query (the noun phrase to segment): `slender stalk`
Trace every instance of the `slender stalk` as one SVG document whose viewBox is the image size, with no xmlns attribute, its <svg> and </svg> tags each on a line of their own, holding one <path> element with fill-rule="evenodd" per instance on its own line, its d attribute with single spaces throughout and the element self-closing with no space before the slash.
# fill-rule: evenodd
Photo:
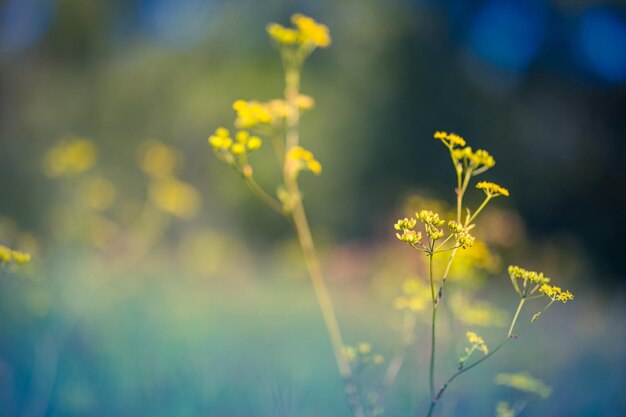
<svg viewBox="0 0 626 417">
<path fill-rule="evenodd" d="M 522 298 L 519 304 L 510 326 L 509 331 L 505 339 L 486 355 L 470 365 L 459 370 L 450 377 L 438 392 L 436 396 L 433 396 L 427 415 L 427 417 L 431 417 L 437 403 L 441 398 L 443 394 L 451 383 L 459 376 L 480 364 L 492 356 L 504 346 L 509 341 L 515 338 L 512 332 L 519 318 L 519 315 L 525 302 L 525 298 Z"/>
<path fill-rule="evenodd" d="M 480 206 L 477 209 L 472 215 L 467 222 L 466 227 L 470 225 L 471 223 L 484 208 L 490 200 L 492 198 L 491 196 L 487 196 Z"/>
<path fill-rule="evenodd" d="M 355 417 L 366 417 L 360 398 L 357 385 L 355 383 L 350 365 L 343 351 L 344 345 L 335 310 L 323 274 L 303 204 L 296 176 L 289 172 L 287 156 L 290 149 L 299 145 L 299 122 L 300 116 L 296 101 L 299 94 L 300 74 L 298 66 L 285 63 L 285 100 L 292 107 L 286 121 L 286 142 L 284 168 L 283 175 L 288 194 L 297 197 L 290 212 L 299 242 L 302 249 L 306 265 L 317 299 L 331 343 L 339 373 L 343 380 L 346 395 L 354 413 Z"/>
<path fill-rule="evenodd" d="M 522 308 L 526 300 L 525 298 L 521 298 L 516 311 L 507 335 L 507 338 L 511 338 L 513 334 L 514 327 L 516 323 Z"/>
<path fill-rule="evenodd" d="M 429 256 L 429 275 L 431 291 L 432 300 L 433 304 L 432 309 L 431 336 L 431 352 L 430 356 L 429 377 L 430 399 L 434 398 L 434 372 L 435 360 L 436 338 L 436 318 L 437 306 L 433 278 L 433 252 Z"/>
<path fill-rule="evenodd" d="M 249 189 L 262 201 L 266 204 L 271 208 L 281 214 L 284 214 L 283 208 L 281 204 L 266 192 L 253 178 L 248 176 L 244 176 L 244 180 Z"/>
</svg>

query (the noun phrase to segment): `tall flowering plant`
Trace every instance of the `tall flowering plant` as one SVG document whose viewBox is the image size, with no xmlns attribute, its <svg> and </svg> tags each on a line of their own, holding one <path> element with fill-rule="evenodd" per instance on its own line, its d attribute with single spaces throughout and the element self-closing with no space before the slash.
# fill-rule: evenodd
<svg viewBox="0 0 626 417">
<path fill-rule="evenodd" d="M 314 107 L 314 99 L 300 92 L 302 69 L 307 59 L 316 49 L 329 47 L 331 40 L 328 28 L 309 17 L 296 13 L 291 19 L 291 28 L 274 23 L 267 26 L 267 31 L 282 60 L 285 86 L 283 97 L 268 101 L 238 100 L 232 105 L 236 115 L 233 129 L 218 127 L 208 140 L 215 156 L 234 170 L 257 197 L 293 224 L 333 350 L 338 371 L 343 381 L 347 399 L 355 417 L 377 416 L 383 412 L 383 403 L 404 362 L 403 353 L 389 360 L 383 380 L 373 395 L 365 395 L 356 379 L 364 367 L 384 364 L 384 357 L 372 351 L 371 344 L 363 342 L 353 346 L 345 345 L 331 297 L 322 270 L 309 225 L 298 178 L 303 171 L 320 175 L 323 167 L 311 151 L 300 145 L 300 121 L 303 114 Z M 425 209 L 397 221 L 394 226 L 397 238 L 428 259 L 429 269 L 429 297 L 431 308 L 430 363 L 428 375 L 430 401 L 426 415 L 431 416 L 449 385 L 459 376 L 485 361 L 518 335 L 523 328 L 534 322 L 556 301 L 566 302 L 574 298 L 570 292 L 550 284 L 550 279 L 541 273 L 514 266 L 509 267 L 508 274 L 519 301 L 507 333 L 495 347 L 490 348 L 484 339 L 474 331 L 466 331 L 467 347 L 459 359 L 456 372 L 438 386 L 435 371 L 437 344 L 437 312 L 443 302 L 445 284 L 458 252 L 473 246 L 477 240 L 472 233 L 479 216 L 494 199 L 509 196 L 509 190 L 495 183 L 486 181 L 477 182 L 474 188 L 484 193 L 484 200 L 473 210 L 464 203 L 474 178 L 495 166 L 495 159 L 486 150 L 473 150 L 462 137 L 454 133 L 436 132 L 434 138 L 441 142 L 449 152 L 455 175 L 456 216 L 450 220 L 433 211 Z M 252 164 L 252 154 L 267 142 L 271 142 L 283 177 L 275 192 L 268 191 L 257 182 Z M 403 288 L 405 295 L 394 300 L 394 308 L 419 311 L 429 300 L 417 295 L 419 284 L 415 281 L 407 281 Z M 547 297 L 547 304 L 535 314 L 528 323 L 519 326 L 520 314 L 527 301 Z M 434 257 L 446 257 L 444 270 L 438 273 L 434 267 Z M 411 334 L 403 338 L 403 345 L 411 344 Z M 410 325 L 408 333 L 413 333 L 416 326 Z"/>
</svg>

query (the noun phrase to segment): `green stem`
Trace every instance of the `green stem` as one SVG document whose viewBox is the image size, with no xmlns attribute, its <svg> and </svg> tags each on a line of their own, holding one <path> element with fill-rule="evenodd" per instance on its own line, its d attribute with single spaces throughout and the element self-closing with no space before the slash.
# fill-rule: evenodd
<svg viewBox="0 0 626 417">
<path fill-rule="evenodd" d="M 465 227 L 469 226 L 472 222 L 484 208 L 490 200 L 492 197 L 488 195 L 483 202 L 477 209 L 470 218 L 469 218 Z"/>
<path fill-rule="evenodd" d="M 429 273 L 431 292 L 433 306 L 432 309 L 431 336 L 431 353 L 430 358 L 429 377 L 430 399 L 434 398 L 434 367 L 435 363 L 436 333 L 436 318 L 437 306 L 433 278 L 433 253 L 431 253 L 429 257 Z"/>
<path fill-rule="evenodd" d="M 508 334 L 505 339 L 486 355 L 470 365 L 461 369 L 452 375 L 446 382 L 439 391 L 436 396 L 433 396 L 427 415 L 427 417 L 431 417 L 437 403 L 441 398 L 443 394 L 451 383 L 459 376 L 480 364 L 492 356 L 498 351 L 507 343 L 514 338 L 512 332 L 519 317 L 519 314 L 526 299 L 522 298 L 519 304 L 515 314 L 512 320 Z"/>
<path fill-rule="evenodd" d="M 294 147 L 299 145 L 299 111 L 295 101 L 299 94 L 300 72 L 297 66 L 285 65 L 285 100 L 291 107 L 287 121 L 284 174 L 285 187 L 290 195 L 297 197 L 294 206 L 290 212 L 299 242 L 302 249 L 306 265 L 331 343 L 339 373 L 343 380 L 346 395 L 355 417 L 364 417 L 365 415 L 358 390 L 349 362 L 343 352 L 344 345 L 338 321 L 329 291 L 324 278 L 303 204 L 296 176 L 288 171 L 287 153 Z"/>
<path fill-rule="evenodd" d="M 519 303 L 515 314 L 510 326 L 507 336 L 507 338 L 511 338 L 513 334 L 514 327 L 516 323 L 522 308 L 526 300 L 525 298 L 521 298 Z"/>
<path fill-rule="evenodd" d="M 274 210 L 279 213 L 284 215 L 284 211 L 282 205 L 276 200 L 272 197 L 263 189 L 259 185 L 252 177 L 246 176 L 244 174 L 244 179 L 246 184 L 251 191 L 262 201 Z"/>
</svg>

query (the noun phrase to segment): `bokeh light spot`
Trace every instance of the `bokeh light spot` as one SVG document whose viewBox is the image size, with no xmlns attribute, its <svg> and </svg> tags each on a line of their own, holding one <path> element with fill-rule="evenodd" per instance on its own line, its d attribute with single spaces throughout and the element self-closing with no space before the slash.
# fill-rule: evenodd
<svg viewBox="0 0 626 417">
<path fill-rule="evenodd" d="M 523 71 L 529 66 L 539 51 L 543 41 L 547 23 L 545 7 L 534 1 L 493 0 L 486 3 L 477 13 L 470 27 L 469 40 L 471 49 L 478 55 L 492 65 L 502 69 L 513 71 Z"/>
<path fill-rule="evenodd" d="M 626 23 L 620 18 L 616 12 L 606 8 L 601 9 L 591 9 L 584 12 L 581 18 L 577 40 L 578 51 L 584 66 L 590 71 L 601 78 L 611 81 L 621 81 L 626 79 Z"/>
<path fill-rule="evenodd" d="M 53 10 L 53 3 L 49 0 L 7 0 L 4 4 L 0 5 L 0 53 L 7 53 L 16 52 L 32 45 L 42 37 L 46 32 L 50 23 Z"/>
</svg>

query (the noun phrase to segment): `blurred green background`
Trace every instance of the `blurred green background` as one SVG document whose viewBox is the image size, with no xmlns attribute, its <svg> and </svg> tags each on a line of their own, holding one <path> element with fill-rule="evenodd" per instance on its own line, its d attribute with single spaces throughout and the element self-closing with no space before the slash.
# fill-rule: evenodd
<svg viewBox="0 0 626 417">
<path fill-rule="evenodd" d="M 390 307 L 406 278 L 425 276 L 416 255 L 395 240 L 391 226 L 396 218 L 438 200 L 453 201 L 454 176 L 444 148 L 431 137 L 435 130 L 454 131 L 495 156 L 498 165 L 484 176 L 511 189 L 511 198 L 494 203 L 478 232 L 493 250 L 493 265 L 455 278 L 442 318 L 439 378 L 453 373 L 465 330 L 474 328 L 494 343 L 504 330 L 498 320 L 472 320 L 469 305 L 510 317 L 516 299 L 503 269 L 510 262 L 542 270 L 576 294 L 574 303 L 556 306 L 525 334 L 449 389 L 438 415 L 490 416 L 499 400 L 514 403 L 527 416 L 625 416 L 624 254 L 626 175 L 621 165 L 626 154 L 626 9 L 621 1 L 408 0 L 286 1 L 148 0 L 3 0 L 0 7 L 0 243 L 33 253 L 33 262 L 23 269 L 0 269 L 0 416 L 350 416 L 319 312 L 290 225 L 253 198 L 237 176 L 213 157 L 205 139 L 218 126 L 232 124 L 231 103 L 238 98 L 268 100 L 282 94 L 281 64 L 264 33 L 267 22 L 286 23 L 293 12 L 305 13 L 328 25 L 334 40 L 330 48 L 316 52 L 305 68 L 302 91 L 316 98 L 317 107 L 303 118 L 302 141 L 325 166 L 322 177 L 302 176 L 306 204 L 347 342 L 368 341 L 389 360 L 396 349 L 402 316 Z M 411 416 L 426 413 L 428 324 L 425 312 L 406 365 L 385 405 L 388 416 Z M 554 394 L 548 401 L 493 383 L 496 373 L 525 371 L 551 385 Z M 261 183 L 272 189 L 278 176 L 271 164 L 271 149 L 261 149 L 254 161 Z M 52 160 L 93 160 L 74 175 L 59 175 Z M 384 368 L 371 367 L 362 374 L 363 386 L 376 387 Z M 171 165 L 176 181 L 150 175 L 150 160 L 161 170 Z M 67 145 L 78 139 L 85 147 L 68 151 Z"/>
</svg>

